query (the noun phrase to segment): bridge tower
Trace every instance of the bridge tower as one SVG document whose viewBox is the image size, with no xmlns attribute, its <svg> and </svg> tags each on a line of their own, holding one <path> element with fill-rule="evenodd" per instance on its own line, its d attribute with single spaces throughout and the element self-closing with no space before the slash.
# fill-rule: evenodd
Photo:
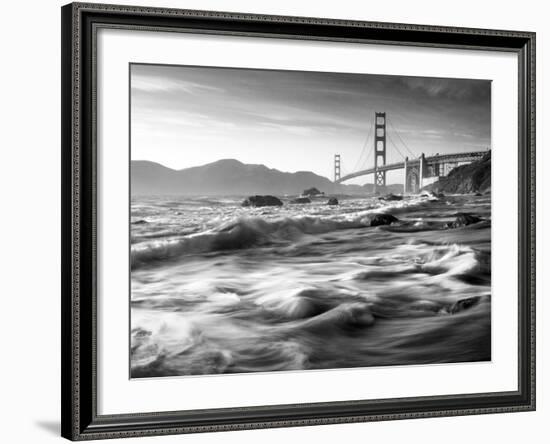
<svg viewBox="0 0 550 444">
<path fill-rule="evenodd" d="M 403 191 L 403 195 L 405 195 L 409 192 L 409 188 L 408 184 L 409 180 L 408 171 L 408 157 L 405 157 L 404 162 L 404 176 Z"/>
<path fill-rule="evenodd" d="M 423 178 L 427 176 L 427 164 L 425 158 L 425 154 L 423 153 L 422 152 L 419 161 L 419 177 L 418 192 L 420 192 L 423 186 Z"/>
<path fill-rule="evenodd" d="M 378 187 L 386 185 L 386 172 L 378 170 L 379 166 L 383 166 L 386 165 L 386 112 L 375 112 L 375 120 L 374 155 L 374 167 L 375 171 L 374 180 L 374 192 L 376 192 Z"/>
<path fill-rule="evenodd" d="M 340 154 L 335 154 L 334 157 L 334 182 L 336 183 L 341 177 L 341 165 L 340 167 L 341 162 L 340 158 Z"/>
<path fill-rule="evenodd" d="M 404 194 L 416 194 L 420 192 L 423 186 L 423 178 L 429 177 L 429 166 L 424 153 L 422 153 L 418 159 L 413 159 L 405 158 L 403 163 L 404 171 Z"/>
</svg>

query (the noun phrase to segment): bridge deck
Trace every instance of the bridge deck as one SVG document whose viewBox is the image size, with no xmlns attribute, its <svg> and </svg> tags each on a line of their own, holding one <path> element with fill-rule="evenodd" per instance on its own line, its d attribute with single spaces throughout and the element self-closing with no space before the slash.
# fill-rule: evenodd
<svg viewBox="0 0 550 444">
<path fill-rule="evenodd" d="M 472 162 L 481 158 L 489 151 L 473 151 L 475 152 L 458 153 L 438 155 L 427 157 L 425 159 L 426 165 L 430 166 L 436 164 L 456 162 Z M 374 167 L 363 170 L 343 176 L 335 183 L 340 183 L 353 178 L 375 173 L 375 168 Z M 388 171 L 392 170 L 403 169 L 405 165 L 404 161 L 400 162 L 379 166 L 377 171 Z M 406 161 L 408 166 L 417 166 L 421 159 L 417 158 Z"/>
</svg>

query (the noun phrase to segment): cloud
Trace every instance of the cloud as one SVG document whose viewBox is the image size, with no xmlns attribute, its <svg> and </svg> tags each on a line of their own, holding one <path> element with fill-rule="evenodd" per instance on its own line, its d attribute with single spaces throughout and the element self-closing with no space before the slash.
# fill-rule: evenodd
<svg viewBox="0 0 550 444">
<path fill-rule="evenodd" d="M 224 93 L 222 89 L 208 85 L 198 83 L 184 80 L 165 78 L 154 76 L 141 75 L 132 77 L 131 86 L 132 92 L 142 91 L 141 92 L 156 94 L 157 93 L 169 93 L 180 92 L 190 94 L 198 94 L 208 92 Z"/>
<path fill-rule="evenodd" d="M 345 148 L 359 155 L 366 136 L 373 124 L 375 111 L 386 111 L 392 125 L 387 131 L 398 131 L 404 142 L 416 151 L 433 150 L 440 152 L 462 149 L 466 142 L 483 144 L 490 139 L 490 82 L 464 79 L 444 79 L 356 74 L 151 65 L 132 65 L 132 127 L 140 130 L 136 134 L 151 142 L 150 151 L 144 145 L 142 153 L 149 152 L 152 161 L 163 149 L 161 139 L 171 138 L 175 145 L 190 146 L 200 140 L 195 153 L 207 151 L 214 157 L 234 157 L 246 162 L 247 148 L 252 152 L 254 147 L 285 145 L 286 150 L 303 153 L 303 159 L 310 159 L 307 165 L 300 165 L 289 156 L 287 170 L 306 169 L 321 171 L 334 153 Z M 182 153 L 182 158 L 192 166 L 194 153 Z M 316 146 L 330 147 L 330 153 L 319 152 Z M 243 148 L 234 152 L 227 152 L 229 146 Z"/>
<path fill-rule="evenodd" d="M 401 80 L 403 84 L 413 92 L 432 98 L 449 99 L 456 101 L 468 101 L 477 102 L 481 100 L 486 100 L 490 93 L 490 81 L 486 80 L 455 79 L 437 78 L 403 77 Z"/>
</svg>

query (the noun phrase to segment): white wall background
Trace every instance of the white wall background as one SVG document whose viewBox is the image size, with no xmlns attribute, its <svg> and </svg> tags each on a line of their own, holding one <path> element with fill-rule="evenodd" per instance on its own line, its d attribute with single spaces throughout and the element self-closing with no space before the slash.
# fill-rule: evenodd
<svg viewBox="0 0 550 444">
<path fill-rule="evenodd" d="M 3 156 L 0 162 L 0 277 L 0 371 L 1 441 L 9 443 L 45 443 L 59 441 L 60 374 L 60 247 L 60 8 L 63 2 L 58 0 L 33 0 L 22 2 L 6 2 L 2 5 L 0 89 L 1 128 L 0 141 Z M 544 2 L 534 0 L 514 1 L 463 0 L 459 2 L 393 0 L 362 2 L 350 0 L 324 1 L 268 0 L 261 2 L 250 0 L 194 0 L 132 1 L 116 0 L 119 3 L 288 15 L 300 15 L 411 23 L 536 31 L 537 35 L 538 215 L 538 323 L 538 412 L 311 427 L 135 439 L 124 442 L 232 443 L 327 442 L 383 442 L 432 443 L 497 442 L 501 443 L 530 442 L 546 442 L 550 417 L 550 389 L 544 378 L 549 349 L 546 344 L 550 330 L 544 324 L 550 317 L 550 304 L 544 302 L 544 294 L 548 287 L 544 257 L 550 247 L 543 225 L 549 219 L 550 205 L 543 203 L 545 192 L 550 193 L 550 181 L 544 177 L 543 166 L 550 161 L 543 151 L 545 132 L 545 112 L 550 99 L 543 75 L 550 45 L 550 33 L 545 29 L 550 23 L 550 16 Z"/>
</svg>

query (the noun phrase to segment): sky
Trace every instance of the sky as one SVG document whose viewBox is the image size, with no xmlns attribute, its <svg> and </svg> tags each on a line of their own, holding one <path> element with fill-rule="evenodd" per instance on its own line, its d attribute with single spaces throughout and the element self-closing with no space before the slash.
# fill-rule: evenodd
<svg viewBox="0 0 550 444">
<path fill-rule="evenodd" d="M 491 117 L 491 84 L 490 80 L 454 79 L 317 72 L 132 64 L 131 73 L 131 160 L 150 160 L 174 169 L 181 169 L 230 158 L 246 163 L 261 164 L 287 172 L 310 171 L 332 179 L 334 154 L 341 154 L 343 175 L 373 166 L 373 128 L 375 112 L 387 112 L 387 164 L 424 153 L 425 155 L 490 149 Z M 388 183 L 402 183 L 402 173 L 388 172 Z M 363 177 L 349 183 L 372 183 L 372 177 Z"/>
</svg>

